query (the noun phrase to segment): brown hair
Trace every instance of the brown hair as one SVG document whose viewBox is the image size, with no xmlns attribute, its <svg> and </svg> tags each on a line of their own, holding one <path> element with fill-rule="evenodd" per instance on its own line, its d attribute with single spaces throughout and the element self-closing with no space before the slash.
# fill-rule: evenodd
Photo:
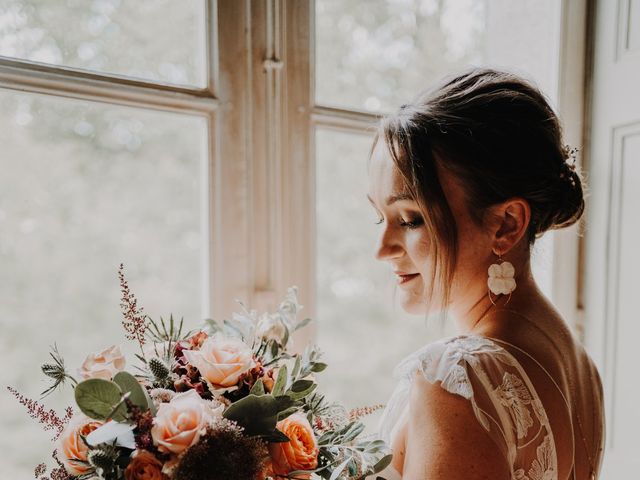
<svg viewBox="0 0 640 480">
<path fill-rule="evenodd" d="M 421 93 L 413 102 L 401 106 L 396 113 L 382 119 L 374 143 L 383 138 L 408 190 L 420 207 L 430 238 L 434 262 L 429 302 L 432 297 L 436 278 L 442 287 L 445 306 L 449 303 L 450 289 L 458 254 L 457 226 L 438 179 L 436 165 L 452 173 L 464 188 L 468 211 L 476 225 L 482 226 L 486 208 L 515 196 L 527 199 L 531 209 L 531 218 L 527 232 L 529 248 L 545 231 L 570 226 L 579 220 L 585 208 L 581 174 L 566 162 L 569 152 L 562 139 L 562 131 L 558 118 L 541 92 L 531 83 L 512 73 L 485 68 L 472 68 L 444 81 L 435 88 Z"/>
</svg>

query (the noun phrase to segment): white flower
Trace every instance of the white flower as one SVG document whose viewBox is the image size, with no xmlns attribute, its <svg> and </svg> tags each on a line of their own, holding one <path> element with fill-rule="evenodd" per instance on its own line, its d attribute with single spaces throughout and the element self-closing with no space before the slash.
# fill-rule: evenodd
<svg viewBox="0 0 640 480">
<path fill-rule="evenodd" d="M 516 287 L 516 283 L 514 278 L 515 270 L 513 266 L 510 262 L 506 261 L 500 264 L 492 264 L 488 270 L 489 277 L 488 278 L 488 288 L 495 294 L 510 294 Z"/>
<path fill-rule="evenodd" d="M 284 323 L 283 320 L 279 314 L 270 314 L 266 313 L 261 315 L 256 328 L 256 337 L 268 340 L 274 340 L 280 344 L 283 344 L 284 338 L 286 336 L 287 328 Z"/>
<path fill-rule="evenodd" d="M 99 352 L 90 354 L 86 358 L 78 371 L 78 375 L 84 379 L 95 378 L 101 378 L 106 380 L 110 380 L 120 371 L 124 370 L 126 362 L 125 358 L 122 354 L 118 346 L 112 345 Z"/>
</svg>

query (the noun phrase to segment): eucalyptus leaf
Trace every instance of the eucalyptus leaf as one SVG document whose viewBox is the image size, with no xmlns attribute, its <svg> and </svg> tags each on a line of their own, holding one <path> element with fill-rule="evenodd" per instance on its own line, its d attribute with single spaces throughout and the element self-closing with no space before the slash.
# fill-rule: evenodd
<svg viewBox="0 0 640 480">
<path fill-rule="evenodd" d="M 147 395 L 145 395 L 145 390 L 134 376 L 125 371 L 120 371 L 114 376 L 113 380 L 120 388 L 123 393 L 130 392 L 129 398 L 133 404 L 139 407 L 145 412 L 149 407 L 147 399 Z"/>
<path fill-rule="evenodd" d="M 312 321 L 312 319 L 310 318 L 305 318 L 296 325 L 294 329 L 294 332 L 302 328 Z"/>
<path fill-rule="evenodd" d="M 286 386 L 288 373 L 286 365 L 283 365 L 278 372 L 276 381 L 273 388 L 272 394 L 275 396 L 283 394 Z"/>
<path fill-rule="evenodd" d="M 381 458 L 373 467 L 373 469 L 372 473 L 377 473 L 383 470 L 390 464 L 392 460 L 393 454 L 388 454 Z"/>
<path fill-rule="evenodd" d="M 76 403 L 82 412 L 91 418 L 99 420 L 106 420 L 116 406 L 121 400 L 122 396 L 122 392 L 119 386 L 115 382 L 97 378 L 84 380 L 76 386 L 74 392 Z M 126 407 L 123 404 L 122 408 L 126 411 Z"/>
<path fill-rule="evenodd" d="M 290 390 L 285 393 L 293 399 L 300 399 L 305 397 L 315 390 L 317 388 L 317 384 L 310 380 L 298 380 L 291 386 Z"/>
<path fill-rule="evenodd" d="M 317 373 L 324 371 L 327 367 L 328 366 L 326 363 L 318 362 L 317 363 L 313 363 L 311 367 L 311 371 Z"/>
<path fill-rule="evenodd" d="M 292 379 L 296 379 L 296 378 L 300 371 L 302 358 L 298 355 L 297 354 L 295 361 L 292 373 L 291 375 Z"/>
</svg>

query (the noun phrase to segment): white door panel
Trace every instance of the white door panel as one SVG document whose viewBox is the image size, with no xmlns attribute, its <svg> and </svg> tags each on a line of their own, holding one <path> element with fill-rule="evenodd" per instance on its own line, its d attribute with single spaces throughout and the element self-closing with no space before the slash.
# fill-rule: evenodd
<svg viewBox="0 0 640 480">
<path fill-rule="evenodd" d="M 640 0 L 597 1 L 590 153 L 587 182 L 589 189 L 587 213 L 588 217 L 586 236 L 586 293 L 585 298 L 587 333 L 587 345 L 602 372 L 606 398 L 607 434 L 605 458 L 601 478 L 608 480 L 631 477 L 640 470 L 640 411 L 637 407 L 640 391 L 640 316 L 637 309 L 640 304 L 640 282 L 637 277 L 640 267 L 640 43 Z"/>
</svg>

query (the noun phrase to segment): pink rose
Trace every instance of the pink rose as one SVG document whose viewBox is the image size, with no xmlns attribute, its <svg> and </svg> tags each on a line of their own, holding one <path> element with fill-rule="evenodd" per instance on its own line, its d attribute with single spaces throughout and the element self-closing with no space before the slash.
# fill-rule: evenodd
<svg viewBox="0 0 640 480">
<path fill-rule="evenodd" d="M 216 389 L 235 386 L 238 382 L 241 375 L 251 369 L 255 365 L 251 348 L 242 341 L 218 335 L 206 339 L 199 350 L 185 350 L 183 353 L 189 363 L 196 367 L 202 377 Z"/>
<path fill-rule="evenodd" d="M 92 419 L 80 413 L 73 416 L 63 431 L 58 441 L 58 445 L 57 449 L 59 453 L 58 457 L 69 474 L 75 476 L 83 475 L 93 469 L 86 464 L 88 452 L 88 448 L 81 436 L 85 437 L 103 424 L 103 422 Z"/>
<path fill-rule="evenodd" d="M 194 389 L 175 395 L 169 403 L 163 403 L 159 406 L 156 417 L 154 418 L 151 433 L 154 443 L 160 452 L 174 454 L 179 454 L 198 441 L 201 435 L 205 432 L 206 428 L 216 417 L 220 417 L 225 406 L 202 399 Z"/>
<path fill-rule="evenodd" d="M 106 380 L 110 380 L 120 371 L 124 370 L 126 362 L 125 358 L 122 354 L 118 346 L 113 345 L 97 353 L 89 354 L 86 358 L 78 371 L 79 376 L 86 380 L 90 378 L 101 378 Z"/>
</svg>

